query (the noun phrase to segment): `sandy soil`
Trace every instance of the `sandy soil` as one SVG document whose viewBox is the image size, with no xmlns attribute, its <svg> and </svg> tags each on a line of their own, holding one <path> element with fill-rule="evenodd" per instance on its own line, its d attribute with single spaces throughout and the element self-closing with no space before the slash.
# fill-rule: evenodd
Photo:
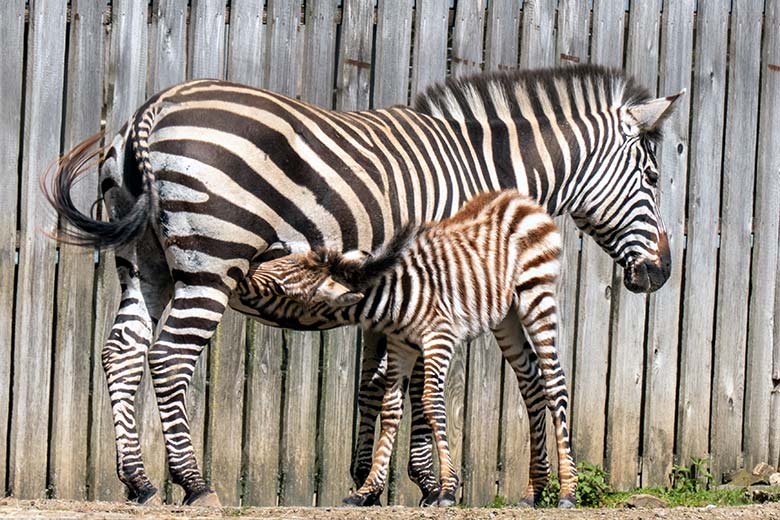
<svg viewBox="0 0 780 520">
<path fill-rule="evenodd" d="M 287 520 L 306 519 L 340 519 L 355 520 L 365 518 L 378 518 L 394 520 L 417 519 L 469 520 L 476 519 L 506 519 L 511 518 L 541 520 L 553 519 L 572 520 L 611 519 L 622 520 L 636 520 L 751 519 L 780 520 L 780 504 L 772 504 L 737 507 L 675 508 L 669 509 L 581 509 L 572 511 L 470 508 L 452 508 L 444 510 L 394 507 L 359 509 L 353 508 L 238 508 L 204 509 L 176 506 L 142 507 L 118 503 L 84 502 L 57 500 L 24 501 L 7 498 L 0 500 L 0 518 L 24 518 L 106 520 L 149 518 L 168 520 L 191 519 L 240 518 L 245 520 L 278 518 Z"/>
</svg>

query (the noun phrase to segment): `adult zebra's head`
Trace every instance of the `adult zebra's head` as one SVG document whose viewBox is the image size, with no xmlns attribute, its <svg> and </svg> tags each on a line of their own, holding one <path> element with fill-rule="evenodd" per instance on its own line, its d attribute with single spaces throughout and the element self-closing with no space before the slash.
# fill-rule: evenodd
<svg viewBox="0 0 780 520">
<path fill-rule="evenodd" d="M 629 80 L 621 86 L 622 96 L 610 109 L 602 113 L 604 147 L 584 166 L 591 171 L 586 177 L 586 186 L 572 207 L 572 215 L 578 227 L 591 236 L 624 270 L 624 285 L 632 292 L 652 292 L 662 287 L 671 274 L 671 258 L 666 231 L 656 201 L 659 171 L 656 156 L 656 147 L 661 137 L 659 126 L 670 113 L 673 103 L 684 92 L 671 96 L 651 100 L 646 90 Z"/>
</svg>

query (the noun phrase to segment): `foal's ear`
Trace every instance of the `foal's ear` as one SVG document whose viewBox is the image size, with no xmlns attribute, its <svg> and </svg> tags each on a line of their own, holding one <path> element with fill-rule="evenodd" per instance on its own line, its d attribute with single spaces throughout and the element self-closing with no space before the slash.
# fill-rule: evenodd
<svg viewBox="0 0 780 520">
<path fill-rule="evenodd" d="M 364 295 L 362 293 L 354 291 L 346 285 L 334 280 L 332 276 L 328 276 L 320 285 L 316 290 L 312 296 L 311 301 L 313 303 L 323 302 L 334 307 L 344 307 L 353 305 L 362 299 Z"/>
<path fill-rule="evenodd" d="M 677 94 L 656 99 L 637 105 L 630 107 L 627 111 L 640 131 L 650 131 L 655 129 L 671 114 L 674 102 L 687 91 L 684 89 Z"/>
</svg>

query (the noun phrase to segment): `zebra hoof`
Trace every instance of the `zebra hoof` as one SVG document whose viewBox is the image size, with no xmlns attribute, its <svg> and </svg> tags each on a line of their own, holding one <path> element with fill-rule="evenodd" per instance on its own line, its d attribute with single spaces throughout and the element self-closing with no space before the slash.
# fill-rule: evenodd
<svg viewBox="0 0 780 520">
<path fill-rule="evenodd" d="M 162 501 L 156 488 L 151 485 L 136 492 L 131 492 L 128 498 L 128 502 L 133 504 L 154 506 L 155 505 L 161 505 Z"/>
<path fill-rule="evenodd" d="M 438 498 L 436 502 L 436 507 L 451 507 L 455 505 L 455 497 L 453 493 L 446 492 L 448 493 L 441 494 Z"/>
<path fill-rule="evenodd" d="M 430 507 L 436 505 L 439 499 L 440 489 L 436 488 L 422 497 L 419 504 L 420 507 Z"/>
<path fill-rule="evenodd" d="M 365 507 L 376 506 L 381 505 L 378 495 L 370 494 L 364 494 L 354 493 L 349 496 L 343 499 L 342 503 L 346 506 L 361 507 Z"/>
<path fill-rule="evenodd" d="M 142 504 L 146 506 L 161 506 L 163 503 L 162 499 L 159 493 L 155 492 L 154 494 L 145 501 Z"/>
<path fill-rule="evenodd" d="M 523 508 L 534 508 L 535 506 L 535 500 L 533 496 L 524 496 L 518 503 L 518 507 Z"/>
<path fill-rule="evenodd" d="M 221 508 L 222 506 L 217 494 L 211 490 L 207 490 L 192 497 L 185 499 L 184 504 L 189 506 L 200 507 Z"/>
<path fill-rule="evenodd" d="M 559 500 L 558 504 L 558 508 L 565 509 L 570 509 L 575 507 L 575 501 L 574 497 L 560 497 Z"/>
</svg>

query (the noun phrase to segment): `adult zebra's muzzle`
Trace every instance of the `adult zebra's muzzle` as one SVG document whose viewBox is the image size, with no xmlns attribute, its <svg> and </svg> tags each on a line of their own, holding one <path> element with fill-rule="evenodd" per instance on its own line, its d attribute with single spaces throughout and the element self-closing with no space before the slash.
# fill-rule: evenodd
<svg viewBox="0 0 780 520">
<path fill-rule="evenodd" d="M 653 259 L 636 256 L 628 260 L 624 269 L 624 284 L 627 289 L 636 293 L 650 293 L 655 291 L 663 286 L 670 276 L 671 272 L 671 257 L 667 237 L 665 233 L 660 235 L 658 243 L 658 254 L 657 258 Z"/>
</svg>

